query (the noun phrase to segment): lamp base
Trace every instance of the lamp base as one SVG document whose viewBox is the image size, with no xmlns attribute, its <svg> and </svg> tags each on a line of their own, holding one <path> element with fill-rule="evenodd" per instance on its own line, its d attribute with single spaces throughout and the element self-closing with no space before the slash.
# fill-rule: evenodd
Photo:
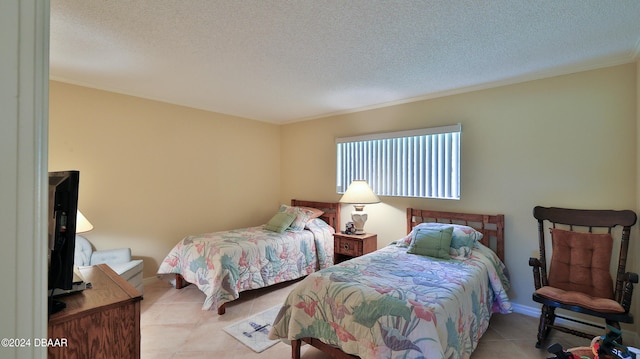
<svg viewBox="0 0 640 359">
<path fill-rule="evenodd" d="M 354 224 L 355 230 L 355 234 L 359 234 L 359 235 L 367 233 L 363 230 L 364 226 L 364 225 L 368 218 L 368 214 L 362 210 L 357 210 L 353 212 L 352 211 L 351 216 L 352 220 Z"/>
</svg>

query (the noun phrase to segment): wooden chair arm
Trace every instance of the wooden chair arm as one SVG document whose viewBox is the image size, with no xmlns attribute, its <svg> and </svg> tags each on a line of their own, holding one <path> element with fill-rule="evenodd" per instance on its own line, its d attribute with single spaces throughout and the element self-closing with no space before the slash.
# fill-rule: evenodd
<svg viewBox="0 0 640 359">
<path fill-rule="evenodd" d="M 529 261 L 529 265 L 532 267 L 533 271 L 534 283 L 536 290 L 541 288 L 542 284 L 541 283 L 541 263 L 539 259 L 538 258 L 530 257 Z"/>
<path fill-rule="evenodd" d="M 533 267 L 540 267 L 541 265 L 539 258 L 531 257 L 529 259 L 529 265 Z"/>
<path fill-rule="evenodd" d="M 638 282 L 638 274 L 631 272 L 626 272 L 623 277 L 623 289 L 620 303 L 626 312 L 628 313 L 630 309 L 633 290 L 633 284 Z"/>
<path fill-rule="evenodd" d="M 639 282 L 639 277 L 637 273 L 631 272 L 626 272 L 623 278 L 624 281 L 627 282 L 633 283 L 635 284 Z"/>
</svg>

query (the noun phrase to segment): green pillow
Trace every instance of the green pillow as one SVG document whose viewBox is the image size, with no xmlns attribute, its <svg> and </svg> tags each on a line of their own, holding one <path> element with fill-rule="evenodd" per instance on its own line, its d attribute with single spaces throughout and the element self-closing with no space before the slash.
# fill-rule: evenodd
<svg viewBox="0 0 640 359">
<path fill-rule="evenodd" d="M 278 212 L 271 218 L 264 228 L 274 232 L 281 233 L 291 225 L 295 219 L 296 215 L 292 213 Z"/>
<path fill-rule="evenodd" d="M 445 227 L 443 228 L 426 228 L 417 230 L 414 234 L 414 237 L 406 253 L 416 254 L 445 259 L 450 259 L 449 250 L 452 238 L 453 227 Z"/>
</svg>

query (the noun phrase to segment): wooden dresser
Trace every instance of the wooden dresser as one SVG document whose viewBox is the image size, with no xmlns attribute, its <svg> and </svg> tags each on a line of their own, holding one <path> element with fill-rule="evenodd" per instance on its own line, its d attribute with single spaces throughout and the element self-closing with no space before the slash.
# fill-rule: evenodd
<svg viewBox="0 0 640 359">
<path fill-rule="evenodd" d="M 87 283 L 91 283 L 92 287 L 81 292 L 62 297 L 58 299 L 66 303 L 66 308 L 61 311 L 50 316 L 48 324 L 48 339 L 54 341 L 58 339 L 67 346 L 48 347 L 48 358 L 63 358 L 67 359 L 76 358 L 140 358 L 140 302 L 143 295 L 105 264 L 80 269 L 81 273 Z"/>
</svg>

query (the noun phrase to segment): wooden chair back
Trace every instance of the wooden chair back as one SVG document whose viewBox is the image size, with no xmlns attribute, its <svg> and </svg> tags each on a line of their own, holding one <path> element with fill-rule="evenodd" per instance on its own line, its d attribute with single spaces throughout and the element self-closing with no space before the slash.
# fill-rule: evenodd
<svg viewBox="0 0 640 359">
<path fill-rule="evenodd" d="M 617 260 L 617 265 L 614 292 L 615 300 L 620 302 L 624 282 L 623 278 L 626 271 L 626 267 L 631 228 L 636 223 L 637 217 L 633 211 L 627 210 L 594 210 L 572 209 L 535 206 L 533 214 L 538 222 L 538 227 L 541 275 L 542 285 L 548 285 L 545 239 L 549 232 L 545 226 L 545 222 L 548 222 L 551 228 L 558 228 L 562 226 L 571 231 L 580 230 L 591 232 L 598 231 L 604 231 L 611 234 L 614 227 L 618 226 L 622 226 L 622 231 L 619 244 L 620 248 Z M 535 288 L 539 288 L 538 283 Z"/>
</svg>

